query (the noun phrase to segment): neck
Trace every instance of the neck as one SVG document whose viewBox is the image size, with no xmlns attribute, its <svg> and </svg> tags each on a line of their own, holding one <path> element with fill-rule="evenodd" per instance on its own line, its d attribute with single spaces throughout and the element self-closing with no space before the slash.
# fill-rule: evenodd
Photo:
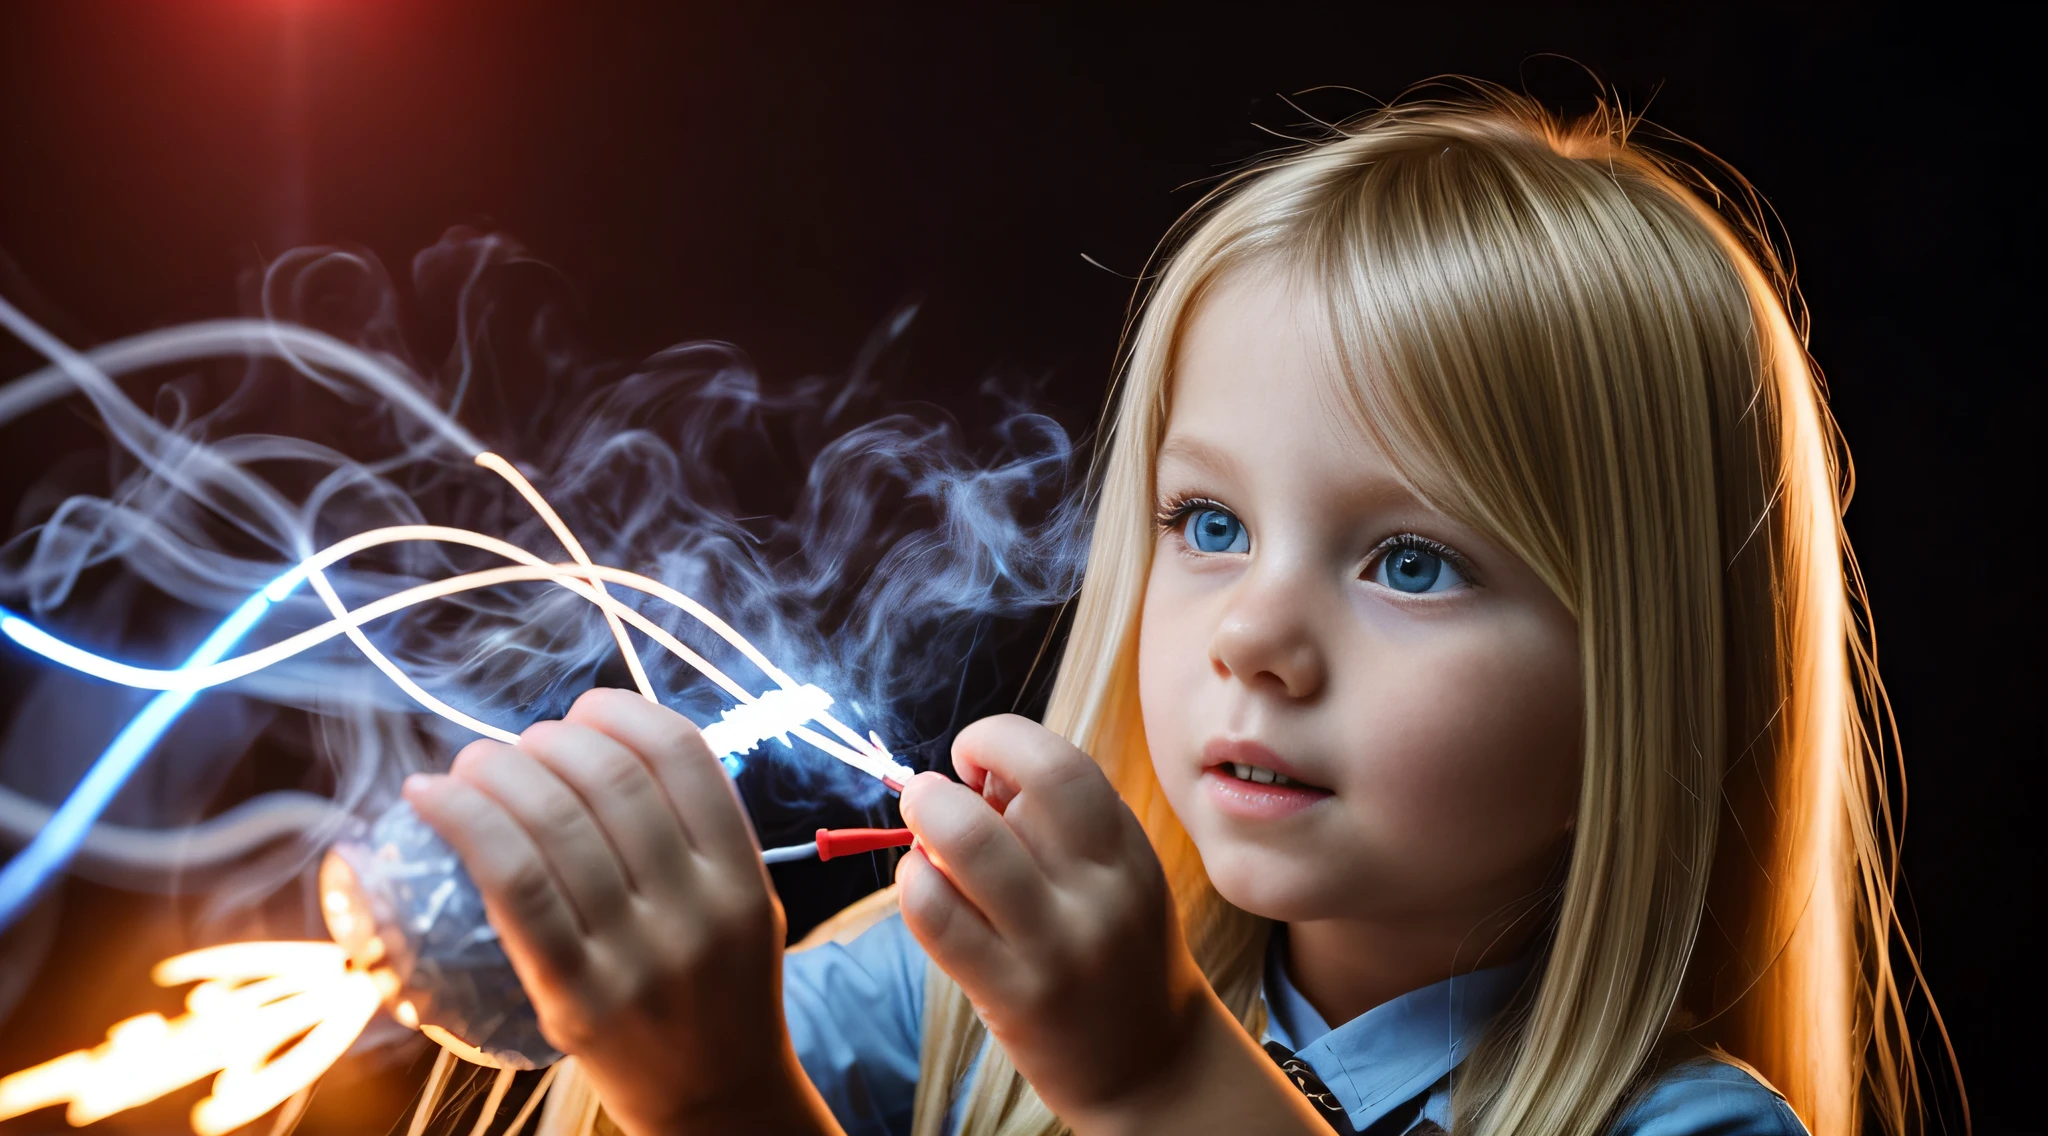
<svg viewBox="0 0 2048 1136">
<path fill-rule="evenodd" d="M 1333 919 L 1288 923 L 1286 957 L 1289 980 L 1333 1029 L 1394 998 L 1454 976 L 1512 961 L 1524 950 L 1542 921 L 1542 911 L 1529 906 L 1491 916 L 1407 917 L 1389 920 Z"/>
</svg>

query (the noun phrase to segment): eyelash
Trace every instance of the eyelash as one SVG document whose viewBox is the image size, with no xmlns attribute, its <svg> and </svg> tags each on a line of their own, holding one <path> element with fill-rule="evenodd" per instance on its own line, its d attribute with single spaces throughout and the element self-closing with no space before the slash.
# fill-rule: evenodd
<svg viewBox="0 0 2048 1136">
<path fill-rule="evenodd" d="M 1387 538 L 1376 545 L 1369 555 L 1363 577 L 1381 559 L 1394 550 L 1412 548 L 1438 556 L 1450 564 L 1468 584 L 1477 584 L 1477 579 L 1470 562 L 1464 555 L 1442 543 L 1414 533 L 1401 533 Z M 1192 513 L 1205 509 L 1214 509 L 1235 514 L 1228 506 L 1209 498 L 1177 495 L 1164 501 L 1154 515 L 1159 535 L 1173 531 L 1185 522 Z"/>
<path fill-rule="evenodd" d="M 1228 507 L 1212 499 L 1199 497 L 1175 496 L 1162 503 L 1155 515 L 1157 530 L 1162 535 L 1176 528 L 1195 512 L 1205 509 L 1213 509 L 1234 514 Z"/>
<path fill-rule="evenodd" d="M 1435 540 L 1412 533 L 1403 533 L 1387 538 L 1374 548 L 1368 559 L 1366 569 L 1360 576 L 1368 575 L 1374 566 L 1391 552 L 1400 549 L 1414 549 L 1435 555 L 1453 567 L 1466 584 L 1476 586 L 1477 579 L 1469 560 L 1454 549 Z"/>
</svg>

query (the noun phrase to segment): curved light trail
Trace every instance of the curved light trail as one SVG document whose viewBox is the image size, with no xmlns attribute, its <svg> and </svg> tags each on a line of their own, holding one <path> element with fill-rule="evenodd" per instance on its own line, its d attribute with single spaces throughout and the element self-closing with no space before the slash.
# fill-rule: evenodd
<svg viewBox="0 0 2048 1136">
<path fill-rule="evenodd" d="M 427 692 L 369 640 L 363 626 L 410 607 L 476 589 L 530 581 L 562 587 L 590 602 L 604 618 L 641 696 L 660 701 L 626 628 L 630 626 L 720 687 L 737 703 L 701 729 L 712 752 L 736 772 L 735 759 L 770 738 L 793 736 L 897 790 L 911 775 L 872 732 L 864 738 L 830 714 L 830 693 L 795 681 L 728 624 L 696 600 L 650 577 L 595 563 L 562 517 L 511 463 L 484 448 L 385 362 L 316 331 L 259 321 L 224 321 L 144 335 L 83 354 L 65 345 L 0 298 L 0 324 L 47 357 L 52 366 L 0 390 L 0 424 L 74 387 L 91 396 L 117 441 L 140 453 L 173 446 L 215 472 L 230 469 L 188 440 L 167 434 L 129 401 L 106 373 L 220 354 L 270 354 L 323 383 L 322 367 L 348 374 L 437 430 L 441 442 L 462 449 L 528 501 L 572 561 L 558 565 L 497 537 L 449 526 L 396 525 L 365 532 L 312 552 L 235 608 L 177 668 L 151 668 L 125 663 L 66 641 L 20 615 L 0 607 L 0 636 L 55 664 L 102 680 L 158 692 L 89 767 L 84 777 L 0 874 L 0 932 L 10 926 L 70 863 L 116 794 L 197 696 L 342 636 L 420 706 L 481 735 L 516 743 L 516 732 L 473 717 Z M 389 971 L 353 968 L 335 943 L 233 943 L 167 959 L 154 972 L 162 986 L 198 982 L 175 1020 L 148 1013 L 112 1026 L 104 1042 L 0 1079 L 0 1119 L 62 1103 L 73 1125 L 88 1124 L 214 1074 L 213 1092 L 193 1109 L 191 1127 L 202 1136 L 227 1133 L 295 1100 L 348 1049 L 397 980 Z M 512 563 L 419 584 L 350 610 L 323 571 L 359 551 L 402 541 L 438 541 L 490 552 Z M 768 680 L 768 689 L 757 694 L 610 591 L 613 585 L 638 592 L 686 613 L 740 654 Z M 275 607 L 304 586 L 316 592 L 331 617 L 324 623 L 239 655 L 234 652 Z M 904 842 L 903 834 L 861 831 L 840 837 L 849 850 Z M 818 843 L 765 853 L 770 863 L 822 854 L 833 834 L 821 829 Z M 515 1132 L 552 1080 L 552 1070 L 519 1112 Z M 501 1074 L 490 1098 L 500 1102 L 511 1081 Z M 495 1109 L 487 1107 L 472 1136 L 482 1136 Z M 430 1106 L 424 1101 L 412 1129 L 418 1133 Z"/>
</svg>

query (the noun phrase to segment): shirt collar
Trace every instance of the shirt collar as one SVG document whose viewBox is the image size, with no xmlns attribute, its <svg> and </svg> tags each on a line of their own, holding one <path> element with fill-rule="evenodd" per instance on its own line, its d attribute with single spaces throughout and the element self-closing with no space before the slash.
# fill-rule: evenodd
<svg viewBox="0 0 2048 1136">
<path fill-rule="evenodd" d="M 1463 1060 L 1492 1017 L 1508 1003 L 1530 970 L 1530 958 L 1453 977 L 1399 996 L 1333 1029 L 1296 989 L 1286 972 L 1284 933 L 1275 933 L 1267 954 L 1264 990 L 1269 1012 L 1266 1037 L 1284 1044 L 1313 1069 L 1344 1106 L 1353 1128 L 1362 1130 L 1399 1105 L 1425 1091 Z"/>
</svg>

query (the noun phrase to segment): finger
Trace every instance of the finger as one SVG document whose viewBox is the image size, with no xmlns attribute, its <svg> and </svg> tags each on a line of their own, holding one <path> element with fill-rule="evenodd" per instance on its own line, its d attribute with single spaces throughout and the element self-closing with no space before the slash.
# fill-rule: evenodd
<svg viewBox="0 0 2048 1136">
<path fill-rule="evenodd" d="M 1044 790 L 1074 783 L 1107 782 L 1098 765 L 1067 740 L 1038 723 L 1018 715 L 1004 714 L 982 719 L 967 726 L 956 737 L 951 751 L 956 771 L 963 782 L 975 790 L 1012 796 L 1032 789 Z"/>
<path fill-rule="evenodd" d="M 1026 940 L 1045 929 L 1052 904 L 1049 883 L 1035 859 L 1000 815 L 971 790 L 935 773 L 922 773 L 912 779 L 902 794 L 901 811 L 906 824 L 915 832 L 924 853 L 1004 938 Z"/>
<path fill-rule="evenodd" d="M 449 776 L 485 792 L 526 831 L 554 874 L 584 930 L 606 928 L 628 908 L 630 891 L 617 853 L 580 797 L 545 765 L 519 747 L 483 739 L 464 748 L 454 762 Z"/>
<path fill-rule="evenodd" d="M 897 862 L 898 905 L 905 924 L 933 961 L 975 999 L 985 1001 L 1021 972 L 1016 956 L 985 919 L 920 848 L 915 847 Z"/>
<path fill-rule="evenodd" d="M 1016 715 L 1000 715 L 972 723 L 956 737 L 952 752 L 955 769 L 966 783 L 1001 801 L 1000 807 L 1034 854 L 1050 862 L 1072 855 L 1102 855 L 1120 847 L 1123 818 L 1120 799 L 1097 764 L 1063 738 L 1037 723 Z M 1011 816 L 1013 806 L 1025 811 Z"/>
<path fill-rule="evenodd" d="M 688 877 L 689 848 L 680 817 L 670 808 L 663 788 L 639 756 L 610 736 L 573 722 L 542 722 L 522 733 L 519 746 L 567 784 L 595 817 L 610 845 L 617 851 L 629 887 L 643 894 L 663 890 Z"/>
<path fill-rule="evenodd" d="M 753 834 L 729 777 L 704 741 L 696 725 L 678 713 L 625 691 L 599 688 L 588 691 L 578 698 L 564 720 L 605 733 L 639 756 L 647 764 L 684 826 L 693 849 L 729 863 L 742 856 L 759 861 Z"/>
<path fill-rule="evenodd" d="M 484 899 L 490 924 L 496 929 L 529 991 L 559 986 L 582 969 L 584 942 L 578 920 L 535 841 L 525 829 L 491 797 L 472 785 L 444 775 L 417 774 L 407 779 L 402 794 L 420 816 L 455 849 Z"/>
</svg>

